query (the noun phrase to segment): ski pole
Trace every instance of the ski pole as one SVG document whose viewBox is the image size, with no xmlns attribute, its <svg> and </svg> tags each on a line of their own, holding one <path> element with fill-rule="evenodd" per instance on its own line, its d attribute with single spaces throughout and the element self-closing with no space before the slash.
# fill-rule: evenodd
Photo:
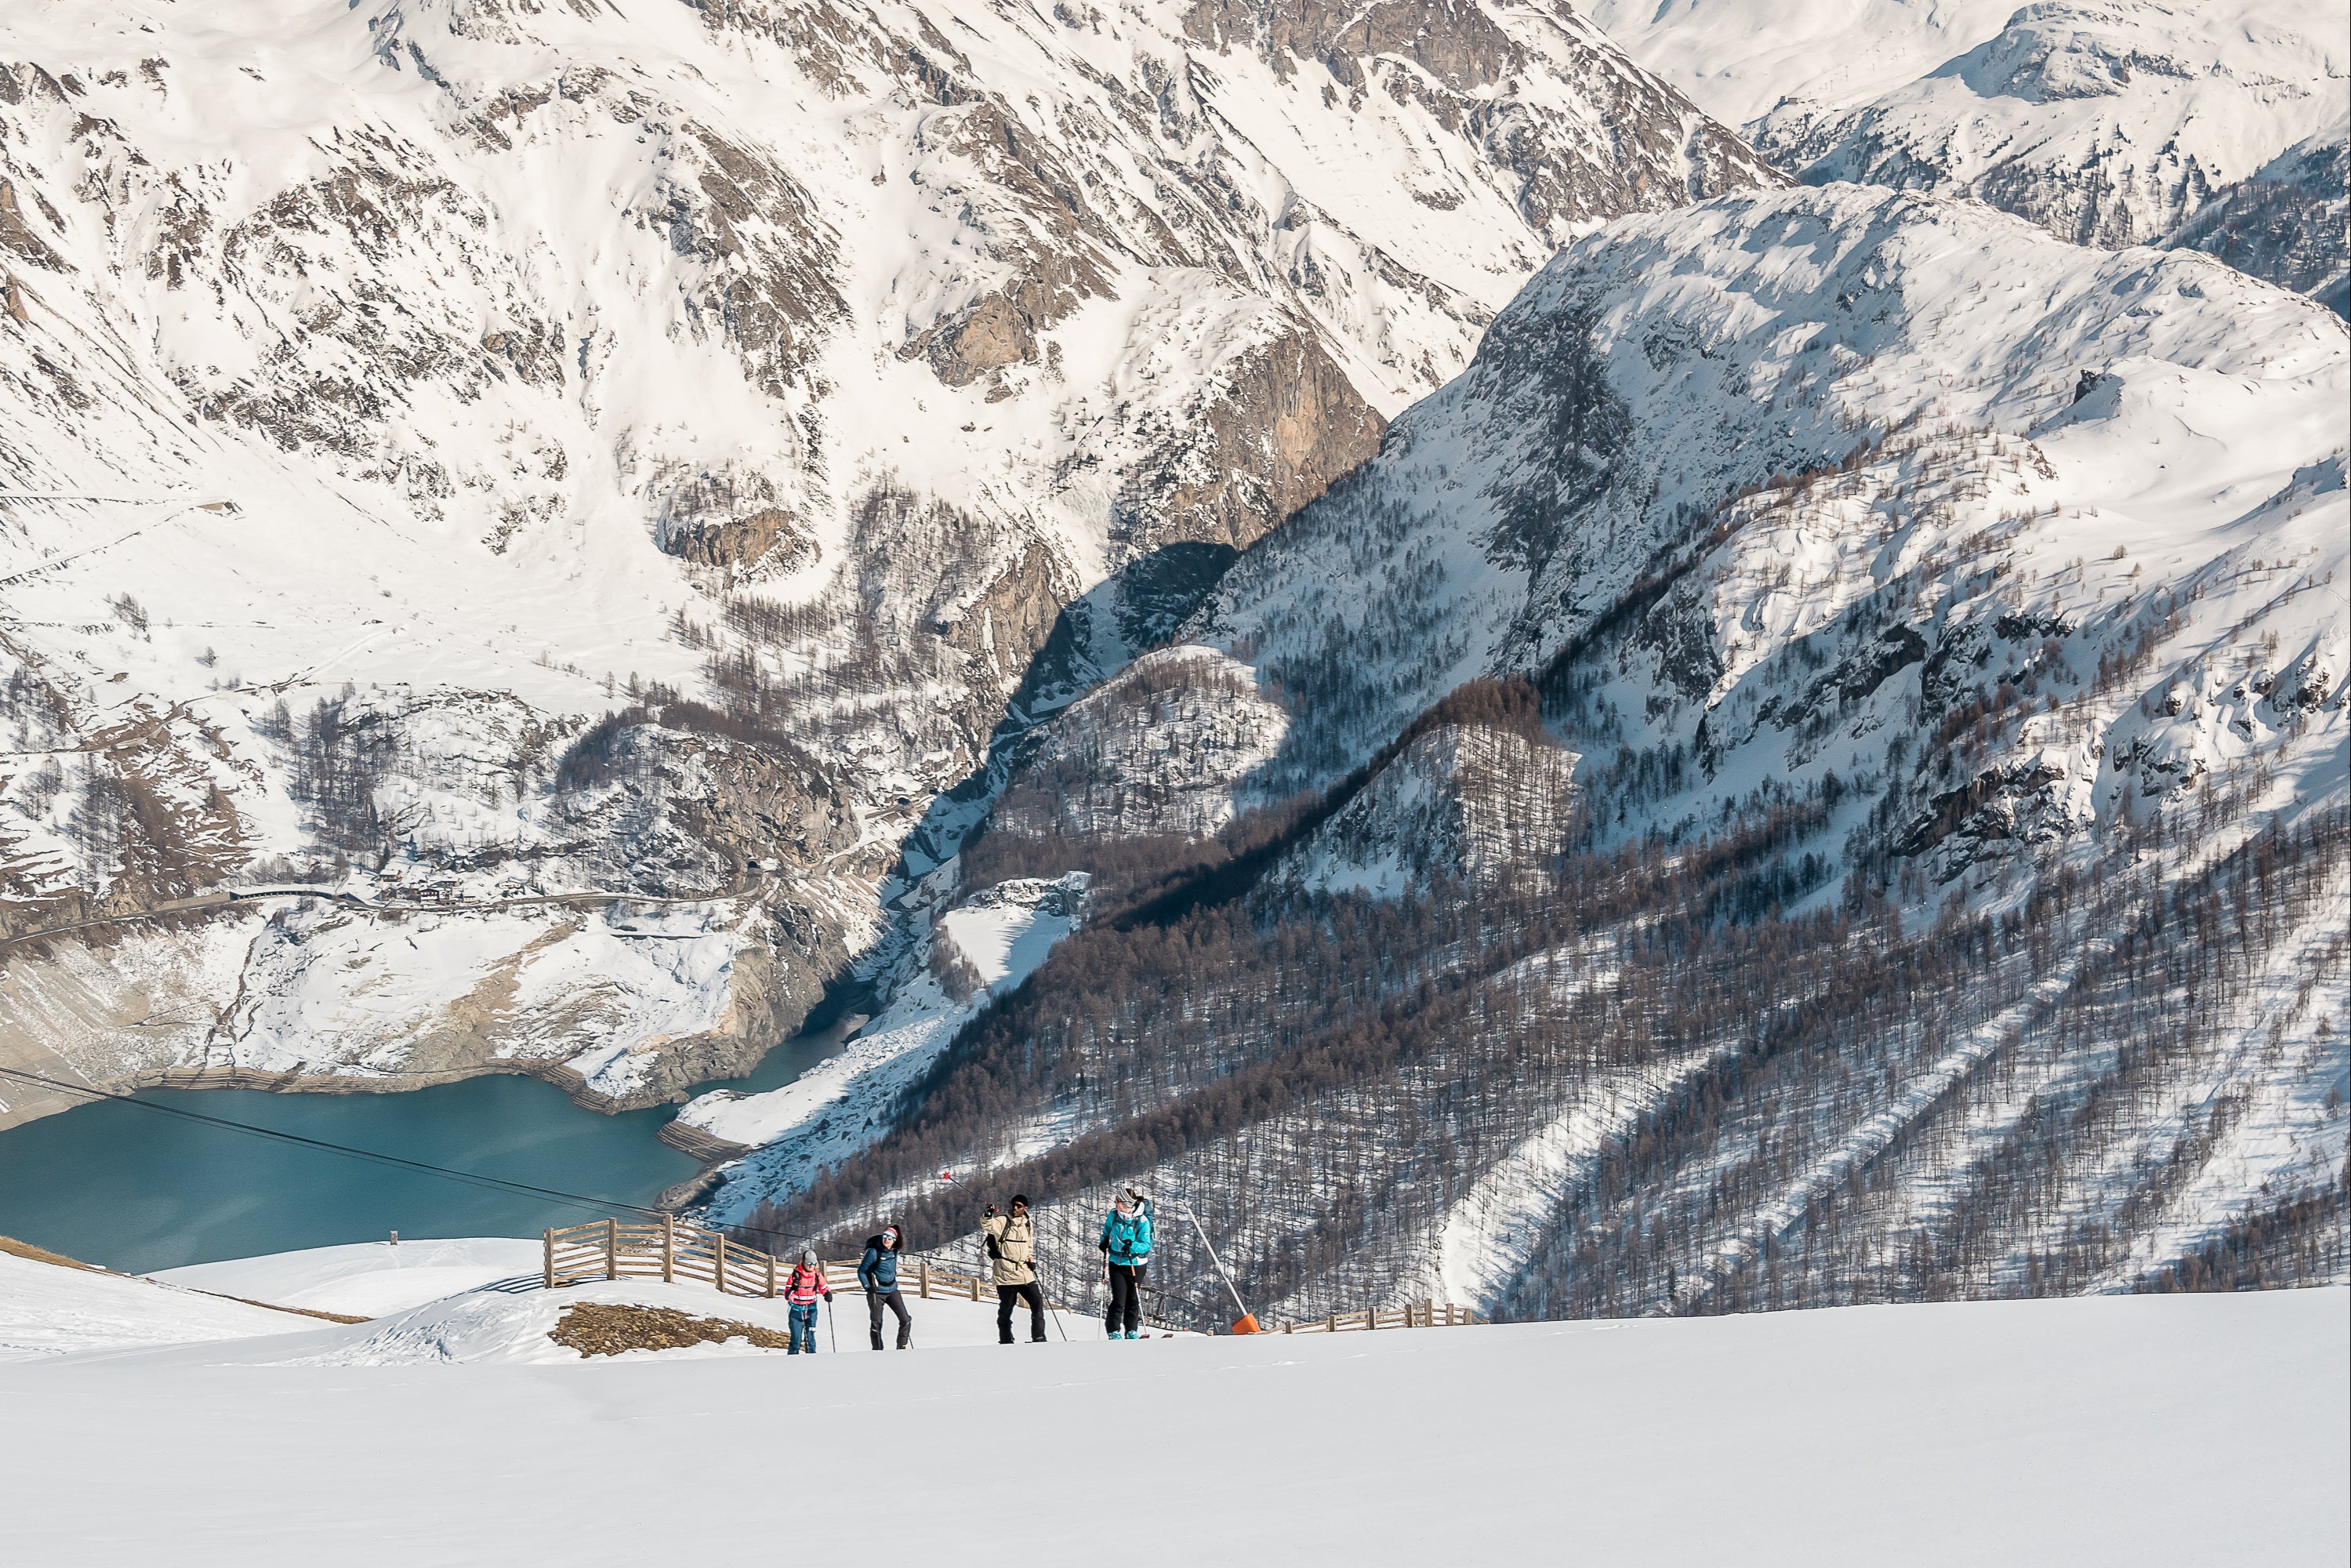
<svg viewBox="0 0 2351 1568">
<path fill-rule="evenodd" d="M 833 1354 L 838 1354 L 837 1336 L 831 1296 L 829 1292 L 825 1299 L 826 1302 L 825 1317 L 827 1322 L 830 1348 Z"/>
<path fill-rule="evenodd" d="M 1041 1263 L 1032 1258 L 1032 1271 L 1036 1276 L 1040 1290 L 1045 1296 L 1047 1306 L 1051 1312 L 1057 1329 L 1063 1342 L 1067 1343 L 1067 1335 L 1059 1307 L 1050 1301 L 1050 1291 L 1044 1280 Z"/>
</svg>

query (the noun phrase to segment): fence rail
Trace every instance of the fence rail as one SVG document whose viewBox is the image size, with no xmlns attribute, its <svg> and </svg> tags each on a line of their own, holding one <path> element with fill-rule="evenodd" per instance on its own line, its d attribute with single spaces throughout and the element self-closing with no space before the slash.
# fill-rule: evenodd
<svg viewBox="0 0 2351 1568">
<path fill-rule="evenodd" d="M 739 1244 L 717 1233 L 678 1221 L 633 1223 L 607 1219 L 544 1232 L 544 1284 L 550 1289 L 593 1280 L 648 1277 L 710 1284 L 726 1294 L 775 1298 L 789 1267 L 780 1271 L 772 1255 Z M 993 1297 L 993 1283 L 980 1277 L 937 1266 L 924 1259 L 909 1258 L 900 1263 L 899 1286 L 923 1299 L 965 1299 L 977 1302 Z M 829 1285 L 838 1290 L 856 1287 L 857 1260 L 827 1260 L 820 1263 Z M 1054 1310 L 1070 1310 L 1056 1301 Z"/>
<path fill-rule="evenodd" d="M 1448 1303 L 1427 1301 L 1386 1310 L 1370 1308 L 1359 1312 L 1329 1314 L 1322 1319 L 1284 1323 L 1271 1332 L 1296 1333 L 1479 1325 L 1488 1322 L 1471 1310 Z"/>
<path fill-rule="evenodd" d="M 623 1222 L 609 1219 L 544 1231 L 543 1279 L 549 1290 L 589 1281 L 642 1277 L 708 1284 L 723 1294 L 775 1299 L 779 1291 L 778 1260 L 711 1230 L 679 1222 Z M 1378 1308 L 1267 1326 L 1261 1333 L 1306 1333 L 1474 1325 L 1487 1322 L 1469 1309 L 1431 1301 L 1389 1309 Z M 963 1299 L 977 1302 L 993 1296 L 994 1285 L 985 1278 L 911 1257 L 900 1262 L 899 1285 L 922 1299 Z M 838 1289 L 855 1289 L 858 1263 L 854 1260 L 830 1260 L 820 1263 L 829 1285 Z M 1071 1311 L 1062 1303 L 1049 1303 L 1056 1311 Z"/>
</svg>

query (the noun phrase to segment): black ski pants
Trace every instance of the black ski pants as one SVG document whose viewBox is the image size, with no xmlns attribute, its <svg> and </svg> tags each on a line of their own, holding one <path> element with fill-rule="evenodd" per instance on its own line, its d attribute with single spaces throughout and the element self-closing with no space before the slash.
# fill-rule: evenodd
<svg viewBox="0 0 2351 1568">
<path fill-rule="evenodd" d="M 1145 1275 L 1146 1264 L 1125 1265 L 1108 1263 L 1109 1304 L 1106 1318 L 1106 1330 L 1112 1336 L 1139 1333 L 1141 1323 L 1140 1290 Z"/>
<path fill-rule="evenodd" d="M 1047 1341 L 1044 1297 L 1040 1284 L 1033 1281 L 1020 1285 L 997 1285 L 999 1302 L 998 1320 L 1000 1343 L 1015 1343 L 1012 1322 L 1016 1304 L 1025 1300 L 1029 1307 L 1032 1342 L 1042 1343 Z"/>
<path fill-rule="evenodd" d="M 909 1347 L 911 1340 L 911 1317 L 899 1291 L 894 1288 L 885 1291 L 869 1290 L 867 1293 L 870 1319 L 871 1348 L 875 1351 L 883 1350 L 883 1312 L 885 1304 L 896 1318 L 896 1348 L 903 1350 Z"/>
</svg>

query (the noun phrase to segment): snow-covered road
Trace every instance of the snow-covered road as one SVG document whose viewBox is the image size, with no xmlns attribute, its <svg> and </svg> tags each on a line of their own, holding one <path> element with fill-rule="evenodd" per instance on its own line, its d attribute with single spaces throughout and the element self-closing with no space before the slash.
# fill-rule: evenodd
<svg viewBox="0 0 2351 1568">
<path fill-rule="evenodd" d="M 2346 1551 L 2346 1371 L 2351 1291 L 1939 1305 L 1355 1335 L 977 1348 L 883 1358 L 681 1353 L 556 1365 L 252 1366 L 256 1344 L 0 1367 L 0 1450 L 10 1454 L 8 1554 L 17 1563 L 443 1564 L 538 1562 L 653 1563 L 789 1539 L 836 1561 L 948 1552 L 1048 1568 L 1054 1563 L 2342 1563 Z"/>
</svg>

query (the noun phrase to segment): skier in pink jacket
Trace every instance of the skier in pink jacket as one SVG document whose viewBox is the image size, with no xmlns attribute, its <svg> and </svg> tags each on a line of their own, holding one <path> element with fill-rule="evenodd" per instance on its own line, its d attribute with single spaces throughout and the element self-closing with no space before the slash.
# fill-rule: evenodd
<svg viewBox="0 0 2351 1568">
<path fill-rule="evenodd" d="M 831 1292 L 814 1249 L 806 1249 L 788 1278 L 782 1293 L 789 1308 L 789 1354 L 797 1354 L 802 1352 L 804 1337 L 807 1353 L 815 1354 L 814 1328 L 820 1302 L 829 1303 Z"/>
</svg>

